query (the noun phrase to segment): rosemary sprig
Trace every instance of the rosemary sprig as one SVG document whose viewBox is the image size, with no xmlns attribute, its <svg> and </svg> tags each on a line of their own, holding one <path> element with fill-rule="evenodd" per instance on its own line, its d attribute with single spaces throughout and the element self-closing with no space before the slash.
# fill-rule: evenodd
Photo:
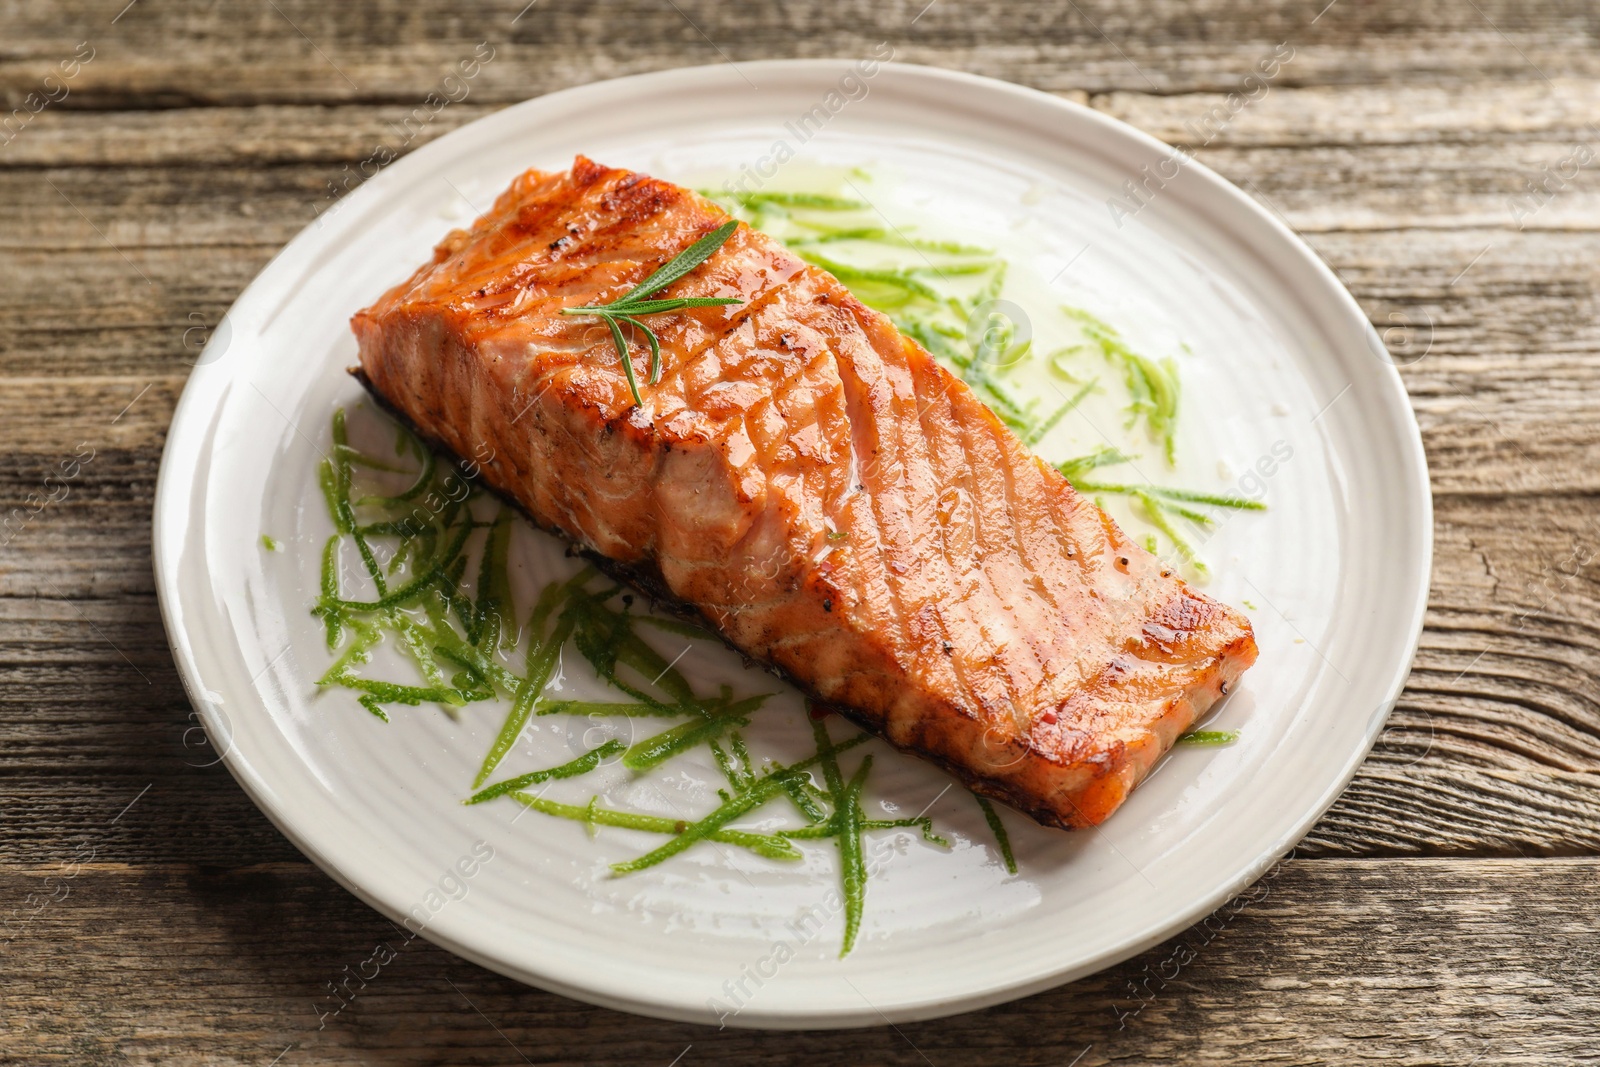
<svg viewBox="0 0 1600 1067">
<path fill-rule="evenodd" d="M 609 304 L 563 308 L 561 313 L 567 315 L 592 315 L 600 318 L 607 324 L 620 359 L 635 403 L 643 407 L 643 401 L 621 326 L 624 322 L 642 333 L 651 351 L 650 384 L 658 382 L 662 372 L 659 339 L 638 317 L 690 308 L 744 303 L 740 298 L 702 297 L 647 299 L 687 274 L 706 260 L 724 244 L 737 228 L 738 220 L 731 220 L 698 240 L 654 272 L 622 298 Z"/>
</svg>

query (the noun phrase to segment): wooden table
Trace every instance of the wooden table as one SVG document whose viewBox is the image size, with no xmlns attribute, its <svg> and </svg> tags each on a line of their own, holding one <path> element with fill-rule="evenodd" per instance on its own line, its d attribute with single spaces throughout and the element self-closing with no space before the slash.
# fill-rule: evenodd
<svg viewBox="0 0 1600 1067">
<path fill-rule="evenodd" d="M 718 5 L 705 0 L 411 2 L 65 0 L 0 8 L 0 349 L 0 504 L 13 518 L 0 536 L 0 914 L 13 922 L 0 957 L 0 1061 L 32 1064 L 900 1064 L 1299 1063 L 1386 1060 L 1422 1064 L 1575 1063 L 1600 1051 L 1600 626 L 1596 626 L 1600 467 L 1600 145 L 1590 121 L 1600 103 L 1600 22 L 1591 3 L 1148 0 Z M 901 59 L 1006 78 L 1085 103 L 1178 142 L 1284 42 L 1294 54 L 1267 91 L 1216 130 L 1199 157 L 1282 215 L 1339 272 L 1397 354 L 1426 440 L 1436 507 L 1436 557 L 1426 632 L 1409 686 L 1376 750 L 1342 800 L 1260 889 L 1216 920 L 1101 975 L 1003 1008 L 929 1023 L 829 1034 L 723 1032 L 620 1015 L 519 986 L 417 941 L 346 1010 L 320 1027 L 315 1005 L 328 983 L 394 931 L 290 847 L 201 746 L 159 622 L 149 559 L 150 507 L 163 436 L 196 347 L 247 282 L 379 145 L 403 152 L 488 112 L 542 92 L 637 71 L 778 56 L 864 55 L 886 40 Z M 481 41 L 494 51 L 465 98 L 404 125 Z"/>
</svg>

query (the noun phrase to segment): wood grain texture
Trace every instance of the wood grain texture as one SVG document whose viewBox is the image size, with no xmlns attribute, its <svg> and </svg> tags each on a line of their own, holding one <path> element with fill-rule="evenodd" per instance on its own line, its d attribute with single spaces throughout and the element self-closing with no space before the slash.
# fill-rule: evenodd
<svg viewBox="0 0 1600 1067">
<path fill-rule="evenodd" d="M 65 459 L 90 453 L 67 493 L 0 538 L 0 921 L 13 917 L 0 959 L 0 1062 L 98 1064 L 570 1063 L 997 1064 L 1406 1062 L 1476 1064 L 1592 1062 L 1600 1033 L 1600 942 L 1594 905 L 1600 858 L 1600 162 L 1531 202 L 1528 187 L 1585 147 L 1600 155 L 1600 15 L 1590 2 L 1273 0 L 752 4 L 498 0 L 485 4 L 174 0 L 0 0 L 0 118 L 86 43 L 93 51 L 59 99 L 0 146 L 0 515 L 24 507 Z M 320 1030 L 316 998 L 394 930 L 305 862 L 244 796 L 197 734 L 158 619 L 149 562 L 149 513 L 164 432 L 198 346 L 240 291 L 378 146 L 406 152 L 511 102 L 599 78 L 697 63 L 866 53 L 883 40 L 903 59 L 994 75 L 1065 96 L 1181 143 L 1297 229 L 1344 280 L 1400 360 L 1431 463 L 1437 543 L 1426 631 L 1410 681 L 1379 744 L 1344 797 L 1242 908 L 1098 977 L 1007 1007 L 939 1022 L 840 1034 L 766 1035 L 639 1021 L 526 989 L 418 942 Z M 419 123 L 417 108 L 480 43 L 494 50 L 465 97 Z M 1286 44 L 1294 56 L 1255 100 L 1229 108 L 1256 62 Z M 42 895 L 61 895 L 20 926 Z"/>
<path fill-rule="evenodd" d="M 1289 861 L 1189 932 L 1094 977 L 996 1009 L 950 1019 L 857 1031 L 777 1034 L 655 1021 L 592 1008 L 491 975 L 397 929 L 347 896 L 328 893 L 322 874 L 301 861 L 229 867 L 120 865 L 106 847 L 88 864 L 12 868 L 0 877 L 0 897 L 42 900 L 0 959 L 10 1009 L 0 1039 L 16 1063 L 63 1064 L 280 1063 L 656 1065 L 699 1063 L 806 1065 L 1046 1065 L 1168 1062 L 1188 1064 L 1384 1062 L 1419 1065 L 1576 1063 L 1593 1053 L 1593 1020 L 1600 1011 L 1600 924 L 1590 906 L 1600 860 Z"/>
</svg>

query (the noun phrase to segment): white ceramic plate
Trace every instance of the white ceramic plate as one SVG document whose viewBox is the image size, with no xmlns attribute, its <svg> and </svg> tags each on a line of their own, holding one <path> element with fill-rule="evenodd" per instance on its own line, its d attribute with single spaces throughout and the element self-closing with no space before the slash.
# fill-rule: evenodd
<svg viewBox="0 0 1600 1067">
<path fill-rule="evenodd" d="M 678 1019 L 747 1026 L 838 1027 L 924 1018 L 987 1006 L 1080 977 L 1143 950 L 1197 920 L 1265 871 L 1332 803 L 1374 741 L 1407 674 L 1421 625 L 1429 575 L 1431 514 L 1423 448 L 1399 378 L 1358 306 L 1317 258 L 1271 215 L 1207 169 L 1190 163 L 1131 218 L 1107 207 L 1128 180 L 1173 158 L 1168 147 L 1103 115 L 1015 85 L 944 71 L 888 64 L 867 76 L 851 61 L 798 61 L 705 67 L 627 78 L 552 94 L 482 119 L 385 168 L 296 238 L 239 298 L 188 382 L 164 451 L 155 515 L 155 564 L 164 619 L 187 691 L 239 783 L 303 852 L 373 907 L 460 955 L 529 983 L 603 1005 Z M 1007 814 L 1022 870 L 1007 875 L 970 796 L 921 763 L 880 751 L 872 810 L 930 813 L 954 843 L 947 853 L 906 834 L 884 834 L 859 946 L 841 961 L 839 915 L 805 938 L 792 922 L 837 886 L 832 847 L 813 847 L 799 866 L 703 847 L 629 878 L 608 877 L 608 864 L 654 847 L 641 835 L 553 820 L 507 804 L 459 805 L 502 714 L 477 705 L 457 724 L 424 708 L 384 726 L 342 692 L 314 693 L 329 658 L 309 611 L 327 522 L 311 473 L 336 404 L 359 402 L 347 317 L 411 270 L 448 228 L 465 222 L 525 167 L 566 168 L 575 152 L 679 181 L 772 166 L 778 141 L 799 154 L 790 167 L 863 165 L 893 176 L 881 185 L 886 211 L 924 210 L 981 233 L 1022 235 L 1010 246 L 1061 300 L 1089 307 L 1154 348 L 1186 341 L 1183 447 L 1237 480 L 1262 459 L 1269 512 L 1229 522 L 1204 548 L 1217 574 L 1208 591 L 1234 604 L 1253 604 L 1261 660 L 1213 721 L 1243 734 L 1233 747 L 1178 750 L 1102 829 L 1075 834 L 1043 830 Z M 667 777 L 640 784 L 609 768 L 607 798 L 663 812 L 708 810 L 716 772 L 690 761 Z M 589 746 L 567 723 L 537 718 L 503 770 L 548 767 Z M 699 687 L 771 685 L 720 651 L 700 648 L 679 665 Z M 553 540 L 520 538 L 514 564 L 525 587 L 566 567 Z M 761 741 L 771 752 L 800 752 L 799 701 L 782 696 Z M 822 107 L 802 144 L 794 122 Z M 261 533 L 283 541 L 285 552 L 263 551 Z M 580 672 L 567 671 L 570 691 L 587 692 Z"/>
</svg>

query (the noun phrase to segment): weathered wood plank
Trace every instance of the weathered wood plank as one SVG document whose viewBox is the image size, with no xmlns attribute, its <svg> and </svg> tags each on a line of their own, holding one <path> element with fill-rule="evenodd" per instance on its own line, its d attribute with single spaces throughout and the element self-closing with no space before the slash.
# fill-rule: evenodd
<svg viewBox="0 0 1600 1067">
<path fill-rule="evenodd" d="M 591 1008 L 499 978 L 418 940 L 411 942 L 309 865 L 286 863 L 229 868 L 121 866 L 113 848 L 90 840 L 95 861 L 75 868 L 69 842 L 56 863 L 0 872 L 0 901 L 25 911 L 54 893 L 0 956 L 7 1053 L 29 1064 L 229 1064 L 382 1062 L 388 1064 L 666 1064 L 673 1062 L 941 1064 L 1298 1063 L 1382 1060 L 1402 1064 L 1514 1064 L 1576 1062 L 1593 1051 L 1593 1021 L 1600 1008 L 1600 928 L 1590 908 L 1600 860 L 1290 861 L 1196 928 L 1106 973 L 1009 1006 L 939 1021 L 845 1032 L 773 1034 L 658 1022 Z M 355 997 L 335 1000 L 327 987 L 356 972 L 383 944 L 395 960 L 349 985 Z"/>
<path fill-rule="evenodd" d="M 1361 148 L 1371 160 L 1394 159 L 1397 169 L 1423 161 L 1454 162 L 1449 150 L 1493 147 L 1494 151 L 1463 157 L 1462 167 L 1480 168 L 1489 180 L 1517 162 L 1505 153 L 1545 145 L 1565 149 L 1594 138 L 1593 113 L 1600 104 L 1600 82 L 1586 79 L 1479 81 L 1464 85 L 1303 86 L 1290 76 L 1298 59 L 1288 58 L 1277 76 L 1245 90 L 1251 98 L 1230 102 L 1226 91 L 1159 95 L 1145 92 L 1084 93 L 1080 90 L 1056 90 L 1170 142 L 1188 144 L 1199 150 Z M 434 111 L 419 112 L 415 104 L 236 105 L 111 113 L 56 106 L 34 116 L 0 152 L 0 168 L 197 166 L 358 161 L 380 144 L 403 154 L 448 130 L 546 90 L 522 82 L 523 93 L 508 100 L 482 99 L 470 92 Z M 1399 154 L 1398 149 L 1431 150 L 1439 155 Z M 1538 156 L 1534 167 L 1557 161 Z"/>
<path fill-rule="evenodd" d="M 360 162 L 382 145 L 402 155 L 455 128 L 503 108 L 503 103 L 481 103 L 470 96 L 420 116 L 408 105 L 271 105 L 180 108 L 138 112 L 76 111 L 64 108 L 47 110 L 35 117 L 0 153 L 0 169 L 50 170 L 81 167 L 124 168 L 190 168 L 200 167 L 281 166 L 288 164 L 339 164 Z M 180 176 L 168 176 L 168 185 L 184 184 Z M 226 191 L 220 190 L 210 198 L 221 200 Z"/>
<path fill-rule="evenodd" d="M 261 102 L 411 102 L 484 40 L 501 49 L 474 88 L 502 102 L 600 78 L 671 66 L 785 56 L 859 54 L 881 41 L 891 41 L 901 59 L 993 74 L 1047 89 L 1128 90 L 1161 94 L 1232 90 L 1260 57 L 1287 39 L 1299 48 L 1293 78 L 1299 84 L 1393 83 L 1417 78 L 1454 83 L 1500 77 L 1528 81 L 1600 74 L 1600 57 L 1571 43 L 1592 31 L 1592 12 L 1578 0 L 1527 7 L 1502 0 L 1465 5 L 1439 0 L 1409 5 L 1335 4 L 1286 1 L 1257 5 L 1239 0 L 1196 7 L 1174 0 L 1127 6 L 1104 0 L 1074 4 L 943 3 L 734 5 L 698 0 L 664 6 L 644 0 L 591 5 L 575 0 L 546 0 L 526 10 L 522 0 L 500 0 L 465 13 L 446 3 L 408 4 L 393 0 L 329 6 L 310 0 L 287 0 L 273 5 L 142 2 L 118 17 L 122 5 L 77 0 L 43 9 L 13 2 L 0 91 L 18 101 L 84 39 L 98 49 L 62 106 L 110 109 Z"/>
<path fill-rule="evenodd" d="M 1327 194 L 1334 184 L 1343 195 L 1325 195 L 1324 216 L 1310 218 L 1314 229 L 1412 225 L 1527 225 L 1547 228 L 1594 227 L 1592 157 L 1570 159 L 1550 208 L 1531 218 L 1511 217 L 1505 204 L 1526 193 L 1525 179 L 1544 179 L 1543 168 L 1557 169 L 1581 145 L 1592 145 L 1596 136 L 1591 120 L 1600 82 L 1568 80 L 1555 83 L 1487 82 L 1461 88 L 1300 88 L 1285 82 L 1258 88 L 1258 99 L 1239 98 L 1231 109 L 1226 94 L 1096 94 L 1087 103 L 1173 143 L 1190 144 L 1208 164 L 1226 168 L 1230 159 L 1254 181 Z M 503 105 L 468 96 L 435 112 L 400 105 L 284 106 L 193 108 L 127 114 L 50 109 L 35 117 L 0 151 L 0 169 L 25 169 L 36 185 L 40 169 L 74 167 L 179 167 L 212 166 L 357 163 L 382 145 L 399 155 Z M 1387 205 L 1376 201 L 1405 193 L 1411 200 Z M 1429 177 L 1425 186 L 1416 181 L 1420 169 Z"/>
<path fill-rule="evenodd" d="M 1197 92 L 1167 95 L 1133 92 L 1095 94 L 1089 104 L 1171 143 L 1221 147 L 1405 146 L 1500 145 L 1544 141 L 1567 142 L 1578 136 L 1592 137 L 1593 111 L 1600 102 L 1600 83 L 1588 78 L 1494 80 L 1482 77 L 1465 84 L 1445 85 L 1430 81 L 1395 85 L 1307 85 L 1295 77 L 1301 57 L 1298 50 L 1281 58 L 1277 75 L 1242 88 L 1244 99 L 1229 102 L 1226 93 Z"/>
<path fill-rule="evenodd" d="M 1197 157 L 1251 193 L 1302 232 L 1446 229 L 1484 231 L 1485 241 L 1503 245 L 1547 231 L 1559 233 L 1600 230 L 1600 142 L 1574 137 L 1463 145 L 1212 145 Z M 0 249 L 11 252 L 122 248 L 148 254 L 207 245 L 280 245 L 330 207 L 363 162 L 381 149 L 397 151 L 405 139 L 366 123 L 278 153 L 295 158 L 258 163 L 234 158 L 208 163 L 207 183 L 197 185 L 192 166 L 164 158 L 188 147 L 181 142 L 144 164 L 104 162 L 91 136 L 106 116 L 50 116 L 65 139 L 78 146 L 69 165 L 0 168 L 0 188 L 10 200 L 31 208 L 9 227 Z M 164 124 L 226 128 L 216 111 L 158 112 Z M 465 108 L 427 130 L 429 140 L 489 111 Z M 51 148 L 40 136 L 28 146 L 35 151 Z M 1531 181 L 1549 186 L 1549 194 L 1530 192 Z M 1417 185 L 1419 171 L 1428 177 L 1427 185 Z"/>
</svg>

